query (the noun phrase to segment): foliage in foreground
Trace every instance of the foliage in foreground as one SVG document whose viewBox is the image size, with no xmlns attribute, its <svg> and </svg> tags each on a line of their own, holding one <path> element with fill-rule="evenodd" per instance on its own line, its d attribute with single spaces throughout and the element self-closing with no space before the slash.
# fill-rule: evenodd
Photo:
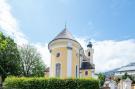
<svg viewBox="0 0 135 89">
<path fill-rule="evenodd" d="M 34 46 L 30 45 L 17 46 L 17 45 L 12 38 L 5 36 L 1 31 L 0 33 L 0 76 L 2 76 L 2 80 L 4 81 L 4 79 L 8 76 L 34 76 L 43 77 L 44 75 L 45 66 L 42 59 L 40 54 L 39 54 L 37 50 Z"/>
<path fill-rule="evenodd" d="M 34 77 L 36 78 L 29 78 L 23 77 L 19 78 L 15 77 L 10 77 L 6 78 L 6 79 L 4 83 L 4 89 L 99 89 L 99 81 L 94 79 L 45 79 L 44 77 L 38 78 Z"/>
<path fill-rule="evenodd" d="M 17 45 L 12 38 L 5 36 L 1 31 L 0 33 L 0 75 L 2 76 L 3 80 L 9 75 L 15 75 L 13 76 L 19 75 L 19 71 L 20 69 L 19 64 L 20 66 L 19 62 L 20 64 L 19 58 L 20 60 L 19 53 L 17 47 Z"/>
</svg>

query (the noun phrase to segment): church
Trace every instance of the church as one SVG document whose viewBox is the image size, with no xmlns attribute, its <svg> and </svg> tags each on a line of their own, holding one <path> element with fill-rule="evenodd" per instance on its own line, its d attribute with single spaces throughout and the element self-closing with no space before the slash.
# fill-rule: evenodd
<svg viewBox="0 0 135 89">
<path fill-rule="evenodd" d="M 89 78 L 94 76 L 95 70 L 95 65 L 93 63 L 93 57 L 94 49 L 92 47 L 92 43 L 90 42 L 88 43 L 87 48 L 86 50 L 83 49 L 81 45 L 72 35 L 68 30 L 66 26 L 65 27 L 50 43 L 49 41 L 48 48 L 50 52 L 51 56 L 50 60 L 51 58 L 51 64 L 49 70 L 46 71 L 49 76 L 49 77 L 58 78 L 63 78 L 61 79 L 70 78 Z"/>
</svg>

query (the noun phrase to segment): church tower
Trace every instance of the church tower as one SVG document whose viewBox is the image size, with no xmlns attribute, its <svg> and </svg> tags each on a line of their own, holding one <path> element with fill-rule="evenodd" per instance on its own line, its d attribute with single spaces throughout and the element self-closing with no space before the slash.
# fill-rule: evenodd
<svg viewBox="0 0 135 89">
<path fill-rule="evenodd" d="M 92 44 L 90 41 L 87 46 L 87 49 L 85 51 L 85 55 L 83 55 L 83 61 L 81 62 L 80 75 L 81 78 L 89 78 L 94 76 L 95 72 L 95 65 L 93 63 L 93 57 L 94 49 L 92 48 Z"/>
<path fill-rule="evenodd" d="M 51 59 L 50 72 L 49 70 L 50 74 L 49 76 L 51 77 L 64 78 L 78 78 L 79 76 L 79 61 L 80 63 L 79 58 L 80 60 L 79 56 L 79 52 L 81 48 L 82 49 L 81 45 L 77 42 L 70 32 L 67 30 L 66 25 L 64 29 L 61 33 L 60 33 L 49 43 L 48 47 L 51 54 Z"/>
<path fill-rule="evenodd" d="M 92 63 L 93 63 L 93 59 L 94 49 L 91 47 L 93 46 L 91 42 L 89 42 L 87 46 L 87 50 L 85 52 L 86 57 L 87 57 L 89 62 Z"/>
</svg>

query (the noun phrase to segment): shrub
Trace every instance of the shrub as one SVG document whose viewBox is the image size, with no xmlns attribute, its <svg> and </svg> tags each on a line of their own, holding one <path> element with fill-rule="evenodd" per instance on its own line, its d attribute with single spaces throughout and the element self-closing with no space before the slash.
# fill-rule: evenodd
<svg viewBox="0 0 135 89">
<path fill-rule="evenodd" d="M 4 89 L 99 89 L 99 81 L 94 79 L 53 79 L 37 78 L 29 78 L 23 77 L 19 78 L 15 77 L 8 77 L 4 82 Z"/>
</svg>

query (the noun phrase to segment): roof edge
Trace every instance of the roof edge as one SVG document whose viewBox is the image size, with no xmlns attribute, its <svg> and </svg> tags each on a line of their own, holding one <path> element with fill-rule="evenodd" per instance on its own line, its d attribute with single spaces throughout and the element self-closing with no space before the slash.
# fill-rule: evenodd
<svg viewBox="0 0 135 89">
<path fill-rule="evenodd" d="M 82 48 L 81 44 L 77 41 L 72 39 L 66 38 L 57 38 L 59 39 L 55 39 L 49 42 L 48 47 L 49 50 L 49 45 L 54 41 L 61 39 L 66 39 L 71 40 L 79 44 L 81 48 Z"/>
</svg>

